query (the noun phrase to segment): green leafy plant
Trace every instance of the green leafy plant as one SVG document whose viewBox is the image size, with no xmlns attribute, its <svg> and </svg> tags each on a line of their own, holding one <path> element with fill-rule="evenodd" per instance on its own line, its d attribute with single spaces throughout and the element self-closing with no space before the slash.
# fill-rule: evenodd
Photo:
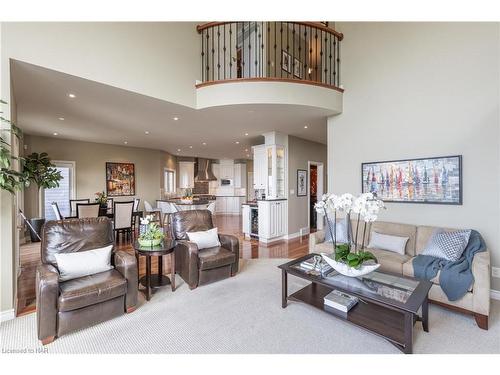
<svg viewBox="0 0 500 375">
<path fill-rule="evenodd" d="M 103 191 L 101 192 L 96 192 L 95 195 L 95 202 L 101 204 L 99 205 L 103 205 L 107 204 L 107 194 Z"/>
<path fill-rule="evenodd" d="M 140 241 L 141 240 L 160 240 L 164 238 L 164 236 L 163 232 L 157 223 L 151 222 L 147 224 L 146 231 L 139 236 Z"/>
<path fill-rule="evenodd" d="M 335 252 L 335 260 L 339 262 L 343 262 L 354 268 L 358 268 L 360 266 L 366 261 L 372 260 L 377 263 L 377 259 L 371 252 L 367 251 L 360 250 L 356 252 L 350 252 L 349 244 L 342 244 L 337 246 Z"/>
<path fill-rule="evenodd" d="M 22 138 L 22 134 L 19 128 L 12 122 L 4 117 L 3 116 L 3 111 L 0 111 L 0 123 L 3 127 L 0 127 L 0 189 L 5 190 L 13 194 L 18 190 L 22 189 L 24 187 L 26 179 L 24 174 L 12 168 L 11 164 L 12 160 L 19 160 L 22 164 L 23 158 L 13 156 L 11 152 L 11 145 L 7 140 L 4 133 L 9 133 L 20 140 Z M 5 105 L 8 103 L 0 99 L 0 104 Z"/>
</svg>

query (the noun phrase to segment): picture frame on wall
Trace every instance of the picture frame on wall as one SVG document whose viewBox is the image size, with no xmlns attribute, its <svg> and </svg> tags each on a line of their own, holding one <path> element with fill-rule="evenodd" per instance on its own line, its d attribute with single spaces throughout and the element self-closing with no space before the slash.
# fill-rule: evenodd
<svg viewBox="0 0 500 375">
<path fill-rule="evenodd" d="M 135 196 L 135 167 L 133 163 L 128 163 L 106 162 L 106 192 L 109 197 L 118 196 Z"/>
<path fill-rule="evenodd" d="M 292 69 L 291 65 L 292 61 L 291 62 L 291 57 L 286 51 L 282 50 L 282 69 L 289 73 L 292 73 Z"/>
<path fill-rule="evenodd" d="M 303 170 L 299 169 L 297 171 L 297 195 L 298 197 L 303 196 L 307 196 L 307 170 Z"/>
<path fill-rule="evenodd" d="M 294 60 L 294 76 L 300 79 L 303 79 L 303 67 L 301 61 L 296 58 Z"/>
<path fill-rule="evenodd" d="M 434 204 L 463 205 L 462 155 L 409 159 L 361 163 L 361 181 L 363 193 L 370 192 L 374 193 L 385 202 Z"/>
</svg>

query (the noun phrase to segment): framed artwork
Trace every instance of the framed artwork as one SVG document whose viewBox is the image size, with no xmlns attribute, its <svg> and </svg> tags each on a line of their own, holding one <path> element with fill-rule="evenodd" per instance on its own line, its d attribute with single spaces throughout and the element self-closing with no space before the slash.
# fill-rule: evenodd
<svg viewBox="0 0 500 375">
<path fill-rule="evenodd" d="M 135 168 L 133 163 L 122 163 L 106 162 L 106 187 L 107 195 L 111 197 L 114 196 L 131 196 L 135 195 Z"/>
<path fill-rule="evenodd" d="M 307 171 L 305 170 L 299 170 L 301 169 L 297 170 L 297 196 L 307 196 Z"/>
<path fill-rule="evenodd" d="M 303 78 L 303 68 L 302 64 L 299 60 L 295 58 L 294 61 L 294 76 L 301 79 Z"/>
<path fill-rule="evenodd" d="M 369 192 L 376 193 L 378 198 L 386 202 L 442 204 L 462 205 L 462 155 L 388 161 L 362 163 L 361 167 L 362 185 L 362 192 Z"/>
<path fill-rule="evenodd" d="M 292 61 L 291 62 L 291 57 L 286 51 L 282 50 L 282 69 L 288 72 L 288 73 L 292 73 L 292 69 L 291 65 Z"/>
</svg>

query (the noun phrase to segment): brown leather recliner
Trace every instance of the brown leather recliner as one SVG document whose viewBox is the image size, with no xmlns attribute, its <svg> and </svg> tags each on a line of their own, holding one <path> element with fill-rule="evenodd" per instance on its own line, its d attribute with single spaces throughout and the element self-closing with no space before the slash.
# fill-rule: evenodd
<svg viewBox="0 0 500 375">
<path fill-rule="evenodd" d="M 59 272 L 54 254 L 86 251 L 114 244 L 112 224 L 108 218 L 104 217 L 97 218 L 73 219 L 46 222 L 42 231 L 41 254 L 42 264 L 37 267 L 36 274 L 36 305 L 38 337 L 44 345 L 49 343 L 63 334 L 96 324 L 134 310 L 137 303 L 138 293 L 138 279 L 136 259 L 134 255 L 121 251 L 113 252 L 112 259 L 113 269 L 96 274 L 75 279 L 59 282 Z"/>
<path fill-rule="evenodd" d="M 238 272 L 239 264 L 239 242 L 237 237 L 230 235 L 219 234 L 219 239 L 221 246 L 204 249 L 199 250 L 196 244 L 188 240 L 187 232 L 205 231 L 213 228 L 212 216 L 209 210 L 192 210 L 190 211 L 180 211 L 172 215 L 172 237 L 177 240 L 175 251 L 175 259 L 176 271 L 189 286 L 191 290 L 200 285 L 206 284 L 226 278 L 234 275 Z"/>
</svg>

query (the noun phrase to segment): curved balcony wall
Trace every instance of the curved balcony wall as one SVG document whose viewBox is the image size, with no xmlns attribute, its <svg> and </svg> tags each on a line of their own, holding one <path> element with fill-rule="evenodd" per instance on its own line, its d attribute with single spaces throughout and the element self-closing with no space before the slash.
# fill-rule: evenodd
<svg viewBox="0 0 500 375">
<path fill-rule="evenodd" d="M 303 105 L 325 109 L 334 114 L 342 112 L 342 98 L 343 90 L 340 84 L 340 45 L 343 35 L 323 24 L 310 22 L 213 22 L 197 26 L 201 39 L 201 81 L 196 85 L 197 108 L 237 104 L 280 104 Z"/>
</svg>

